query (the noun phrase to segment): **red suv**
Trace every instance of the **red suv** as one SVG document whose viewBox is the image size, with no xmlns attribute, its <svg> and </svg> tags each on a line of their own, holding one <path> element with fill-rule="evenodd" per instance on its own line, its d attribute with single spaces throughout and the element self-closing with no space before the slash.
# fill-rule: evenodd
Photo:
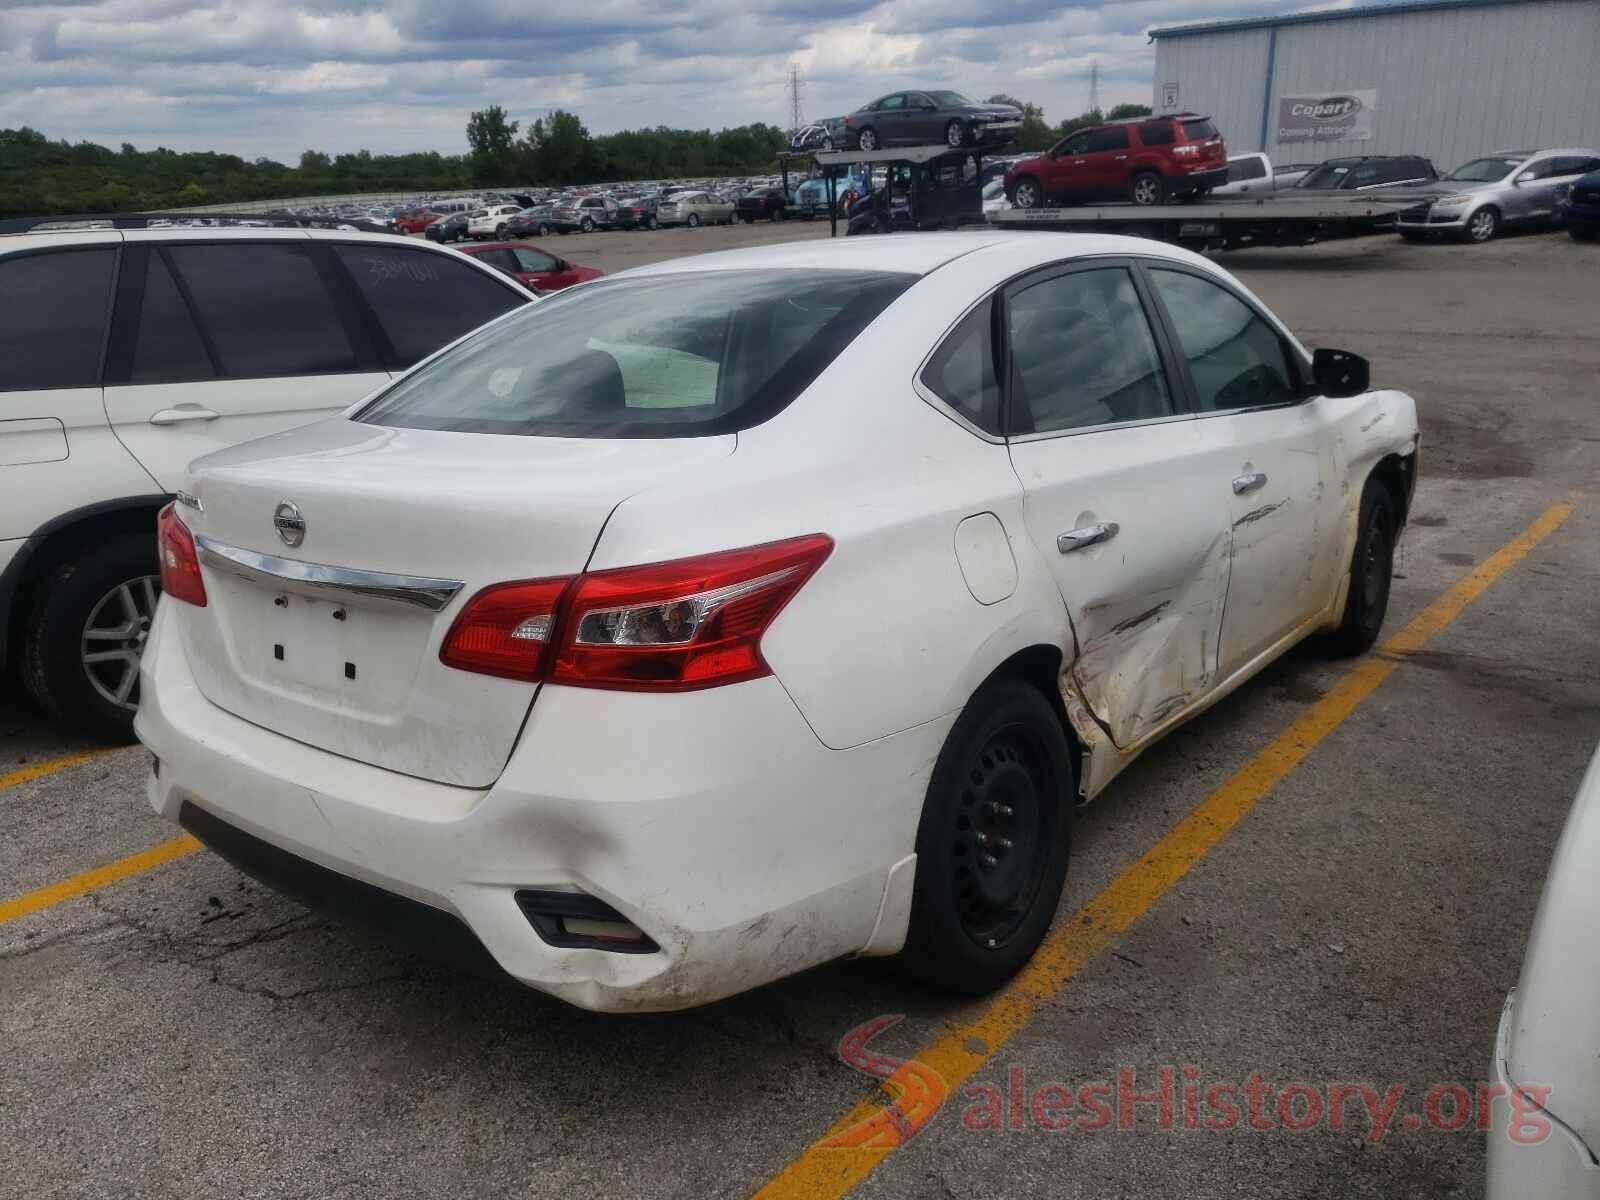
<svg viewBox="0 0 1600 1200">
<path fill-rule="evenodd" d="M 603 275 L 605 271 L 572 263 L 525 243 L 509 242 L 491 242 L 461 247 L 464 252 L 518 280 L 529 288 L 541 294 L 559 290 Z"/>
<path fill-rule="evenodd" d="M 1211 119 L 1196 114 L 1182 113 L 1110 123 L 1073 132 L 1043 155 L 1017 162 L 1005 173 L 1006 194 L 1017 208 L 1037 208 L 1054 201 L 1075 202 L 1092 199 L 1126 199 L 1144 207 L 1182 199 L 1198 199 L 1213 187 L 1227 182 L 1226 145 Z"/>
</svg>

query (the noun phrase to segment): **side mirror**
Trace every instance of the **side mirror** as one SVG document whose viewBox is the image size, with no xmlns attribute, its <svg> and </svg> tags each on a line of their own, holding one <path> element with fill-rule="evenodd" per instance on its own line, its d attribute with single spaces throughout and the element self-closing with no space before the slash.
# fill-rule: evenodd
<svg viewBox="0 0 1600 1200">
<path fill-rule="evenodd" d="M 1514 181 L 1514 185 L 1519 187 L 1528 183 L 1534 182 L 1535 178 L 1534 174 L 1530 171 L 1518 175 Z"/>
<path fill-rule="evenodd" d="M 1319 392 L 1331 398 L 1340 398 L 1360 395 L 1370 389 L 1370 369 L 1368 361 L 1360 355 L 1336 349 L 1316 349 L 1313 358 L 1313 379 Z"/>
</svg>

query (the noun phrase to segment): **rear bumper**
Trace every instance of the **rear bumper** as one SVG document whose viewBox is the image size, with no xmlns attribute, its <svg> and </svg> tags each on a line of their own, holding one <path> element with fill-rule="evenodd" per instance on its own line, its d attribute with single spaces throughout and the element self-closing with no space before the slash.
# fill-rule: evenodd
<svg viewBox="0 0 1600 1200">
<path fill-rule="evenodd" d="M 1522 1125 L 1520 1131 L 1511 1128 L 1510 1103 L 1498 1100 L 1494 1106 L 1495 1120 L 1487 1135 L 1486 1200 L 1523 1200 L 1527 1197 L 1539 1197 L 1543 1200 L 1600 1200 L 1600 1169 L 1589 1150 L 1571 1131 L 1534 1105 L 1520 1111 L 1531 1113 L 1539 1122 Z M 1515 988 L 1508 996 L 1502 1012 L 1489 1079 L 1508 1095 L 1517 1089 L 1507 1070 L 1510 1031 L 1516 1018 L 1518 994 Z M 1542 1126 L 1549 1130 L 1542 1137 L 1532 1138 Z M 1513 1133 L 1530 1140 L 1514 1140 Z"/>
<path fill-rule="evenodd" d="M 268 847 L 278 878 L 313 877 L 323 892 L 357 898 L 356 908 L 401 909 L 426 930 L 465 929 L 496 967 L 515 980 L 585 1008 L 608 1011 L 668 1010 L 703 1004 L 845 955 L 898 951 L 909 914 L 915 832 L 931 767 L 950 722 L 943 719 L 853 750 L 829 751 L 817 739 L 774 678 L 695 693 L 654 696 L 546 686 L 501 777 L 487 790 L 468 789 L 411 778 L 315 749 L 241 720 L 208 702 L 193 681 L 170 603 L 161 607 L 141 667 L 142 703 L 135 729 L 161 763 L 148 782 L 149 800 L 160 814 L 193 826 L 203 841 L 220 822 L 223 854 L 231 831 Z M 515 902 L 522 889 L 578 891 L 608 904 L 652 939 L 660 950 L 633 954 L 547 945 Z M 470 941 L 456 937 L 467 960 L 477 958 Z"/>
</svg>

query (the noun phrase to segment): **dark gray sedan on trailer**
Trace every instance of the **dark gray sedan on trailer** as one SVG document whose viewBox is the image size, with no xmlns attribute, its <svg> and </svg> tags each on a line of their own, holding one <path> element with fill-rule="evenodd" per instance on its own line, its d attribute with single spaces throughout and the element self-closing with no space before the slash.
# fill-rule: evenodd
<svg viewBox="0 0 1600 1200">
<path fill-rule="evenodd" d="M 1015 138 L 1023 122 L 1023 112 L 1013 105 L 975 101 L 957 92 L 945 90 L 895 92 L 882 97 L 844 117 L 845 145 L 867 152 L 894 145 L 917 145 L 942 142 L 953 148 L 976 145 L 1003 146 Z"/>
</svg>

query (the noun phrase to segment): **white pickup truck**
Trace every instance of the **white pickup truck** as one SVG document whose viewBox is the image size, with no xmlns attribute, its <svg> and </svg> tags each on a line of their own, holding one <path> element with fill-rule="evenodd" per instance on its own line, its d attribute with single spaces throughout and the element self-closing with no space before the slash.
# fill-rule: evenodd
<svg viewBox="0 0 1600 1200">
<path fill-rule="evenodd" d="M 1211 195 L 1215 196 L 1277 191 L 1289 188 L 1318 164 L 1299 163 L 1274 166 L 1265 153 L 1252 152 L 1228 156 L 1227 182 L 1213 189 Z"/>
</svg>

